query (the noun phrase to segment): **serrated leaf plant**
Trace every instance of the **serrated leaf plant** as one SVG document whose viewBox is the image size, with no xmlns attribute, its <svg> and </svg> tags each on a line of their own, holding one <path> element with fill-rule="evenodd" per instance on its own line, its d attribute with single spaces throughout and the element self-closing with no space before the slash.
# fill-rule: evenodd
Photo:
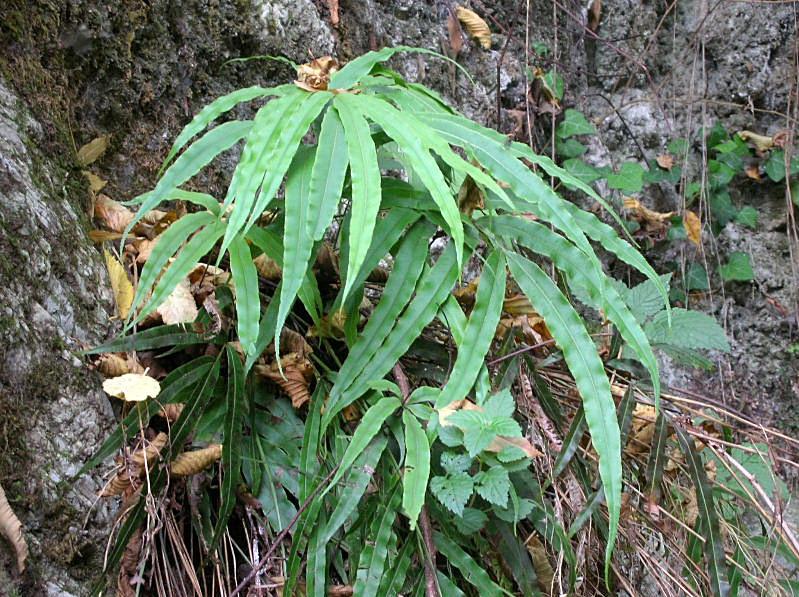
<svg viewBox="0 0 799 597">
<path fill-rule="evenodd" d="M 405 586 L 411 560 L 425 557 L 420 543 L 407 537 L 426 521 L 425 509 L 443 507 L 455 520 L 436 520 L 435 544 L 468 583 L 496 595 L 504 591 L 452 537 L 480 528 L 487 511 L 503 524 L 514 524 L 532 513 L 535 491 L 515 486 L 514 475 L 535 465 L 517 442 L 526 441 L 509 391 L 489 392 L 493 373 L 487 364 L 508 291 L 521 292 L 544 321 L 578 389 L 607 509 L 606 580 L 619 522 L 622 500 L 622 445 L 616 405 L 594 338 L 568 296 L 573 291 L 608 319 L 648 372 L 657 399 L 660 387 L 657 364 L 645 331 L 602 267 L 595 247 L 609 251 L 650 279 L 667 308 L 667 288 L 639 252 L 609 225 L 558 195 L 541 175 L 552 176 L 604 203 L 590 187 L 545 157 L 459 114 L 431 90 L 406 80 L 383 64 L 399 51 L 417 51 L 399 46 L 365 54 L 338 69 L 331 58 L 304 65 L 300 81 L 271 88 L 251 87 L 228 94 L 203 108 L 176 139 L 153 190 L 133 200 L 140 208 L 129 230 L 152 208 L 177 198 L 197 207 L 163 231 L 141 272 L 126 329 L 141 325 L 200 261 L 209 257 L 230 270 L 235 331 L 203 335 L 195 329 L 166 326 L 112 341 L 113 348 L 184 346 L 205 342 L 217 347 L 169 378 L 162 393 L 191 407 L 175 424 L 180 432 L 171 450 L 181 451 L 190 425 L 201 419 L 211 435 L 217 420 L 224 443 L 221 506 L 210 536 L 216 543 L 234 506 L 236 487 L 242 479 L 269 509 L 268 521 L 274 533 L 290 533 L 292 540 L 283 571 L 288 595 L 303 576 L 307 594 L 323 594 L 332 573 L 343 576 L 342 562 L 328 560 L 328 543 L 336 536 L 348 553 L 350 581 L 362 595 L 396 594 Z M 314 344 L 314 393 L 303 422 L 260 395 L 254 372 L 269 350 L 279 367 L 287 328 L 307 335 Z M 443 325 L 457 348 L 449 374 L 437 383 L 414 374 L 416 389 L 403 395 L 391 373 L 414 353 L 431 325 Z M 214 158 L 240 144 L 243 148 L 224 197 L 215 197 L 183 188 Z M 254 260 L 263 254 L 280 266 L 281 278 L 273 293 L 261 284 Z M 319 282 L 317 257 L 329 246 L 339 261 L 334 283 Z M 453 289 L 479 270 L 473 302 L 466 310 L 453 298 Z M 263 101 L 252 120 L 224 120 L 240 102 Z M 106 457 L 135 426 L 141 413 L 132 413 L 102 452 Z M 466 208 L 457 199 L 466 184 L 480 194 L 479 205 Z M 376 284 L 370 278 L 387 256 L 392 264 L 386 280 Z M 297 420 L 303 432 L 275 426 Z M 587 123 L 574 119 L 563 124 L 587 130 Z M 275 481 L 272 465 L 288 476 Z M 442 586 L 453 580 L 440 571 Z M 148 417 L 159 409 L 147 405 Z"/>
</svg>

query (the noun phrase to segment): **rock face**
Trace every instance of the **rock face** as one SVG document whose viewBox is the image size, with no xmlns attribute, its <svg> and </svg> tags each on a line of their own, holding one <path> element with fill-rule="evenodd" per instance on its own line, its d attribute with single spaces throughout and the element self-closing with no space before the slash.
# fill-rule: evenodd
<svg viewBox="0 0 799 597">
<path fill-rule="evenodd" d="M 41 591 L 81 593 L 87 581 L 95 579 L 102 566 L 102 552 L 112 515 L 105 503 L 94 504 L 102 480 L 95 475 L 84 476 L 74 487 L 66 484 L 109 432 L 113 419 L 110 404 L 98 384 L 98 379 L 73 352 L 102 340 L 109 326 L 110 291 L 99 254 L 85 239 L 86 215 L 70 195 L 70 175 L 53 165 L 35 150 L 42 127 L 21 108 L 19 99 L 0 80 L 0 292 L 0 478 L 9 499 L 23 522 L 32 553 L 30 570 L 19 588 L 25 595 Z M 9 580 L 3 578 L 8 563 L 5 550 L 0 551 L 0 594 L 10 594 Z"/>
<path fill-rule="evenodd" d="M 98 571 L 112 516 L 105 501 L 90 509 L 100 479 L 87 476 L 72 490 L 61 484 L 95 449 L 114 422 L 110 407 L 95 376 L 73 355 L 75 350 L 102 340 L 110 333 L 110 296 L 100 254 L 87 240 L 89 191 L 74 161 L 74 148 L 100 135 L 111 134 L 110 150 L 91 169 L 109 182 L 104 192 L 118 200 L 129 199 L 153 185 L 157 168 L 181 126 L 208 100 L 239 87 L 287 82 L 294 74 L 284 63 L 268 60 L 228 62 L 235 58 L 264 55 L 282 56 L 298 62 L 331 53 L 344 61 L 371 49 L 400 43 L 450 53 L 447 4 L 429 0 L 340 0 L 339 24 L 333 27 L 327 1 L 212 0 L 99 2 L 95 0 L 6 0 L 0 14 L 0 188 L 0 480 L 23 521 L 33 551 L 31 571 L 17 586 L 22 594 L 84 595 Z M 688 0 L 674 4 L 605 0 L 596 35 L 587 30 L 586 2 L 564 2 L 556 13 L 543 3 L 503 2 L 472 2 L 494 31 L 492 48 L 485 51 L 467 37 L 457 59 L 474 81 L 446 62 L 427 55 L 406 54 L 391 63 L 408 78 L 429 85 L 472 118 L 532 140 L 538 151 L 550 153 L 549 113 L 526 112 L 527 85 L 536 65 L 547 65 L 537 42 L 546 43 L 566 84 L 565 105 L 578 107 L 598 122 L 601 135 L 590 142 L 590 159 L 608 164 L 658 155 L 668 140 L 721 118 L 730 130 L 744 128 L 770 134 L 785 126 L 783 117 L 793 75 L 793 7 Z M 756 410 L 797 429 L 799 423 L 784 418 L 797 392 L 797 366 L 790 353 L 796 296 L 781 193 L 764 196 L 752 186 L 739 188 L 734 198 L 761 208 L 762 225 L 753 232 L 731 223 L 717 239 L 721 250 L 747 248 L 753 255 L 756 283 L 732 285 L 704 306 L 726 322 L 735 349 L 730 358 L 719 360 L 725 390 L 752 406 L 752 396 L 768 399 Z M 222 193 L 234 158 L 225 158 L 196 180 L 198 186 Z M 700 383 L 693 374 L 670 369 L 671 378 L 720 397 L 718 375 Z M 648 206 L 666 211 L 680 208 L 681 198 L 666 189 L 656 197 L 642 198 Z M 5 552 L 0 546 L 0 593 L 9 592 Z M 649 256 L 662 261 L 682 258 L 680 248 Z M 242 106 L 237 117 L 248 117 L 252 109 Z M 789 308 L 787 315 L 774 307 L 775 302 Z M 531 135 L 523 127 L 528 120 L 534 124 Z"/>
</svg>

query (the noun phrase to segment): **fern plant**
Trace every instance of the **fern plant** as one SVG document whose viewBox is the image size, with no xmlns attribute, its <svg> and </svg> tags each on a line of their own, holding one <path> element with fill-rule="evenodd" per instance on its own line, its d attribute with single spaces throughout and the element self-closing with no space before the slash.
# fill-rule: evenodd
<svg viewBox="0 0 799 597">
<path fill-rule="evenodd" d="M 292 313 L 311 318 L 316 330 L 329 329 L 334 320 L 343 330 L 329 361 L 317 361 L 316 390 L 307 415 L 299 460 L 300 476 L 293 495 L 296 530 L 287 566 L 289 586 L 298 580 L 301 551 L 305 550 L 308 594 L 325 590 L 326 547 L 363 498 L 370 469 L 398 481 L 379 490 L 380 509 L 363 532 L 372 543 L 357 552 L 357 594 L 392 594 L 403 586 L 396 567 L 407 569 L 414 546 L 396 551 L 396 512 L 402 512 L 413 532 L 426 506 L 443 507 L 468 526 L 462 515 L 485 516 L 466 504 L 481 496 L 500 519 L 513 523 L 530 514 L 531 503 L 509 479 L 532 466 L 508 392 L 491 393 L 487 361 L 509 286 L 517 287 L 545 321 L 579 390 L 607 507 L 606 578 L 618 527 L 622 500 L 621 436 L 612 391 L 595 343 L 567 295 L 569 289 L 606 316 L 649 373 L 656 398 L 660 394 L 657 362 L 642 326 L 600 264 L 593 244 L 600 245 L 648 277 L 668 309 L 666 287 L 638 251 L 605 223 L 556 194 L 538 173 L 542 171 L 602 202 L 591 188 L 544 157 L 458 114 L 430 89 L 406 81 L 383 64 L 403 47 L 370 52 L 338 69 L 330 58 L 302 66 L 297 84 L 241 89 L 209 103 L 183 130 L 169 153 L 156 188 L 133 201 L 140 207 L 129 231 L 147 211 L 167 200 L 182 199 L 200 207 L 164 231 L 142 270 L 127 327 L 129 331 L 156 309 L 206 254 L 229 262 L 235 296 L 236 335 L 246 360 L 242 364 L 229 336 L 166 325 L 116 340 L 96 351 L 211 343 L 227 346 L 217 357 L 202 357 L 180 367 L 165 380 L 161 401 L 186 403 L 170 435 L 172 452 L 179 452 L 193 424 L 215 403 L 223 442 L 221 504 L 213 540 L 223 531 L 242 475 L 251 486 L 262 479 L 240 450 L 247 412 L 255 413 L 250 380 L 254 365 L 272 343 L 280 367 L 281 338 Z M 408 395 L 389 380 L 392 371 L 437 316 L 455 340 L 458 352 L 449 375 L 440 385 L 421 385 Z M 240 143 L 244 145 L 225 197 L 218 198 L 180 188 L 218 155 Z M 436 547 L 477 587 L 496 595 L 501 590 L 443 530 L 435 533 Z M 324 239 L 333 240 L 341 256 L 340 284 L 333 296 L 321 292 L 312 268 Z M 367 277 L 388 254 L 394 262 L 379 299 L 361 330 L 358 323 Z M 469 315 L 451 294 L 469 262 L 482 270 Z M 281 280 L 271 299 L 262 296 L 254 259 L 263 253 L 281 267 Z M 241 102 L 268 99 L 251 120 L 231 120 L 211 126 Z M 89 466 L 111 453 L 140 419 L 132 412 Z M 141 504 L 124 524 L 110 563 L 121 558 L 126 540 L 145 515 Z M 356 404 L 364 411 L 351 436 L 341 431 L 341 415 Z M 447 246 L 434 257 L 430 241 L 444 237 Z M 319 463 L 323 451 L 338 465 L 330 471 Z M 548 262 L 562 275 L 562 287 L 546 271 Z M 323 506 L 332 494 L 337 496 L 333 512 Z M 154 479 L 146 490 L 154 492 L 165 479 Z M 395 573 L 389 574 L 386 558 L 390 550 Z M 468 193 L 479 200 L 459 202 Z"/>
</svg>

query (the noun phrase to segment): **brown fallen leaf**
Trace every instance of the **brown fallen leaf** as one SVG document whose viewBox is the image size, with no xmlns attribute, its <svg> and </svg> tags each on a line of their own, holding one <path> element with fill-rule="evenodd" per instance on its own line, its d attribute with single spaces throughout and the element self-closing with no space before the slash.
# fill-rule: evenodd
<svg viewBox="0 0 799 597">
<path fill-rule="evenodd" d="M 653 406 L 642 404 L 636 404 L 632 415 L 632 419 L 628 442 L 624 449 L 625 454 L 634 456 L 648 453 L 650 450 L 656 427 L 657 412 Z"/>
<path fill-rule="evenodd" d="M 94 139 L 80 148 L 77 153 L 77 160 L 80 165 L 84 167 L 92 163 L 101 157 L 108 147 L 110 135 L 104 135 Z"/>
<path fill-rule="evenodd" d="M 467 176 L 458 193 L 458 203 L 460 211 L 470 216 L 476 210 L 482 210 L 484 207 L 484 202 L 483 193 L 470 176 Z"/>
<path fill-rule="evenodd" d="M 94 209 L 94 217 L 101 221 L 104 227 L 114 232 L 123 233 L 133 219 L 135 214 L 125 206 L 118 202 L 103 194 L 99 194 L 96 199 Z"/>
<path fill-rule="evenodd" d="M 276 383 L 289 397 L 294 408 L 299 408 L 311 399 L 309 385 L 313 377 L 313 367 L 309 359 L 298 353 L 292 351 L 281 358 L 282 375 L 276 361 L 268 365 L 256 365 L 254 369 L 256 373 Z"/>
<path fill-rule="evenodd" d="M 194 297 L 192 294 L 188 278 L 184 278 L 175 288 L 161 305 L 155 310 L 161 317 L 163 323 L 168 325 L 194 322 L 198 315 L 198 311 Z"/>
<path fill-rule="evenodd" d="M 108 353 L 99 356 L 94 366 L 106 377 L 117 377 L 129 373 L 143 373 L 144 369 L 135 357 L 123 354 Z"/>
<path fill-rule="evenodd" d="M 184 404 L 180 403 L 171 403 L 164 406 L 157 414 L 160 417 L 173 424 L 178 419 L 184 408 Z"/>
<path fill-rule="evenodd" d="M 702 226 L 700 218 L 692 210 L 686 210 L 683 219 L 683 223 L 688 239 L 697 246 L 701 246 L 701 232 Z"/>
<path fill-rule="evenodd" d="M 134 291 L 133 286 L 128 277 L 127 271 L 124 267 L 109 251 L 105 250 L 104 255 L 117 309 L 118 316 L 122 319 L 126 318 L 130 310 L 134 296 Z"/>
<path fill-rule="evenodd" d="M 294 84 L 301 88 L 311 92 L 327 90 L 331 75 L 338 70 L 339 64 L 337 60 L 329 55 L 312 60 L 311 62 L 300 65 L 297 70 L 297 78 Z"/>
<path fill-rule="evenodd" d="M 531 557 L 536 574 L 536 578 L 539 588 L 546 595 L 551 595 L 554 584 L 554 571 L 549 560 L 546 549 L 536 533 L 532 533 L 524 543 Z"/>
<path fill-rule="evenodd" d="M 92 229 L 88 234 L 90 240 L 95 243 L 100 244 L 104 242 L 118 240 L 122 238 L 122 234 L 120 233 L 97 229 Z"/>
<path fill-rule="evenodd" d="M 130 489 L 134 489 L 132 484 L 143 476 L 145 472 L 151 470 L 154 466 L 162 449 L 167 445 L 168 437 L 166 433 L 161 432 L 154 439 L 138 449 L 128 458 L 119 460 L 116 474 L 111 480 L 99 493 L 99 497 L 109 497 L 128 493 Z"/>
<path fill-rule="evenodd" d="M 107 185 L 107 181 L 103 179 L 95 174 L 87 170 L 82 171 L 82 173 L 87 179 L 89 183 L 90 190 L 94 193 L 98 193 Z"/>
<path fill-rule="evenodd" d="M 333 27 L 338 27 L 340 21 L 339 12 L 339 0 L 327 0 L 327 3 L 330 15 L 330 22 Z"/>
<path fill-rule="evenodd" d="M 469 34 L 479 42 L 483 49 L 489 50 L 491 46 L 491 32 L 486 22 L 475 12 L 461 6 L 457 6 L 455 10 L 458 20 L 462 23 Z"/>
<path fill-rule="evenodd" d="M 212 464 L 220 459 L 222 455 L 222 444 L 212 444 L 205 448 L 182 453 L 172 460 L 169 466 L 169 470 L 171 475 L 179 477 L 184 477 L 193 475 L 202 471 Z"/>
<path fill-rule="evenodd" d="M 459 21 L 453 12 L 449 9 L 447 21 L 448 39 L 452 58 L 457 58 L 461 51 L 463 46 L 463 33 Z"/>
<path fill-rule="evenodd" d="M 160 385 L 158 381 L 147 375 L 136 373 L 128 373 L 123 375 L 105 380 L 103 383 L 103 390 L 108 394 L 128 402 L 139 402 L 147 399 L 156 397 L 160 392 Z"/>
<path fill-rule="evenodd" d="M 744 141 L 750 143 L 755 149 L 757 153 L 761 155 L 771 149 L 776 145 L 773 137 L 762 135 L 746 130 L 742 130 L 737 133 L 738 137 Z"/>
<path fill-rule="evenodd" d="M 587 25 L 590 31 L 597 32 L 600 23 L 602 6 L 601 0 L 593 0 L 589 6 L 588 11 L 588 15 Z"/>
<path fill-rule="evenodd" d="M 159 241 L 160 235 L 152 239 L 142 238 L 134 241 L 133 245 L 137 252 L 136 259 L 136 264 L 143 264 L 148 260 L 153 250 Z"/>
<path fill-rule="evenodd" d="M 753 180 L 758 181 L 762 179 L 758 165 L 751 165 L 745 168 L 745 173 L 747 177 Z"/>
<path fill-rule="evenodd" d="M 268 280 L 276 281 L 280 279 L 282 275 L 282 270 L 275 260 L 262 253 L 255 258 L 253 262 L 260 276 Z"/>
<path fill-rule="evenodd" d="M 8 501 L 2 486 L 0 484 L 0 534 L 10 543 L 14 550 L 16 559 L 17 572 L 21 575 L 24 571 L 26 566 L 26 561 L 29 554 L 27 543 L 22 533 L 22 526 L 21 522 L 12 509 Z"/>
<path fill-rule="evenodd" d="M 624 208 L 630 212 L 637 221 L 643 225 L 644 230 L 651 233 L 662 233 L 669 225 L 670 218 L 674 216 L 675 212 L 658 212 L 645 207 L 641 202 L 634 198 L 628 197 L 624 197 Z"/>
<path fill-rule="evenodd" d="M 656 161 L 658 165 L 662 168 L 666 170 L 671 170 L 674 165 L 674 157 L 669 154 L 661 154 L 656 157 Z"/>
</svg>

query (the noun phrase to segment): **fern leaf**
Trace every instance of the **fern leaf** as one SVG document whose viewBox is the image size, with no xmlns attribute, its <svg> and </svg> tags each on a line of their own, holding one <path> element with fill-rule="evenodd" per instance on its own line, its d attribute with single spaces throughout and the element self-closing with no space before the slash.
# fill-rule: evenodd
<svg viewBox="0 0 799 597">
<path fill-rule="evenodd" d="M 536 264 L 514 253 L 507 253 L 507 259 L 512 275 L 533 306 L 543 317 L 561 349 L 582 397 L 584 412 L 592 438 L 592 443 L 599 457 L 599 470 L 606 496 L 610 522 L 606 556 L 606 579 L 618 529 L 621 506 L 621 492 L 622 488 L 620 431 L 616 417 L 616 410 L 602 362 L 597 354 L 596 346 L 586 331 L 579 316 L 550 278 Z"/>
<path fill-rule="evenodd" d="M 349 244 L 347 274 L 342 301 L 345 301 L 352 288 L 353 278 L 359 273 L 371 242 L 381 197 L 380 184 L 381 180 L 376 151 L 370 132 L 368 123 L 357 108 L 355 95 L 341 94 L 335 98 L 334 106 L 340 117 L 345 131 L 350 167 L 352 191 L 351 217 L 348 242 Z"/>
<path fill-rule="evenodd" d="M 344 128 L 336 110 L 327 110 L 322 121 L 316 155 L 311 176 L 308 204 L 309 215 L 308 226 L 308 233 L 315 242 L 322 239 L 334 216 L 340 200 L 348 164 L 348 158 Z"/>
<path fill-rule="evenodd" d="M 430 470 L 430 446 L 428 438 L 416 417 L 409 410 L 404 410 L 402 416 L 405 435 L 405 443 L 406 453 L 403 477 L 403 489 L 402 506 L 403 510 L 408 517 L 411 531 L 415 529 L 421 510 L 424 505 Z"/>
<path fill-rule="evenodd" d="M 240 343 L 248 356 L 254 354 L 256 341 L 258 337 L 260 310 L 260 298 L 258 282 L 258 274 L 254 264 L 250 248 L 243 236 L 236 236 L 229 248 L 231 273 L 236 292 L 237 331 Z"/>
<path fill-rule="evenodd" d="M 447 383 L 442 390 L 436 404 L 437 409 L 443 408 L 452 402 L 464 398 L 475 383 L 491 344 L 501 315 L 504 298 L 506 277 L 505 268 L 505 261 L 500 251 L 493 251 L 486 260 L 481 276 L 475 299 L 475 305 L 458 345 L 458 355 Z"/>
</svg>

